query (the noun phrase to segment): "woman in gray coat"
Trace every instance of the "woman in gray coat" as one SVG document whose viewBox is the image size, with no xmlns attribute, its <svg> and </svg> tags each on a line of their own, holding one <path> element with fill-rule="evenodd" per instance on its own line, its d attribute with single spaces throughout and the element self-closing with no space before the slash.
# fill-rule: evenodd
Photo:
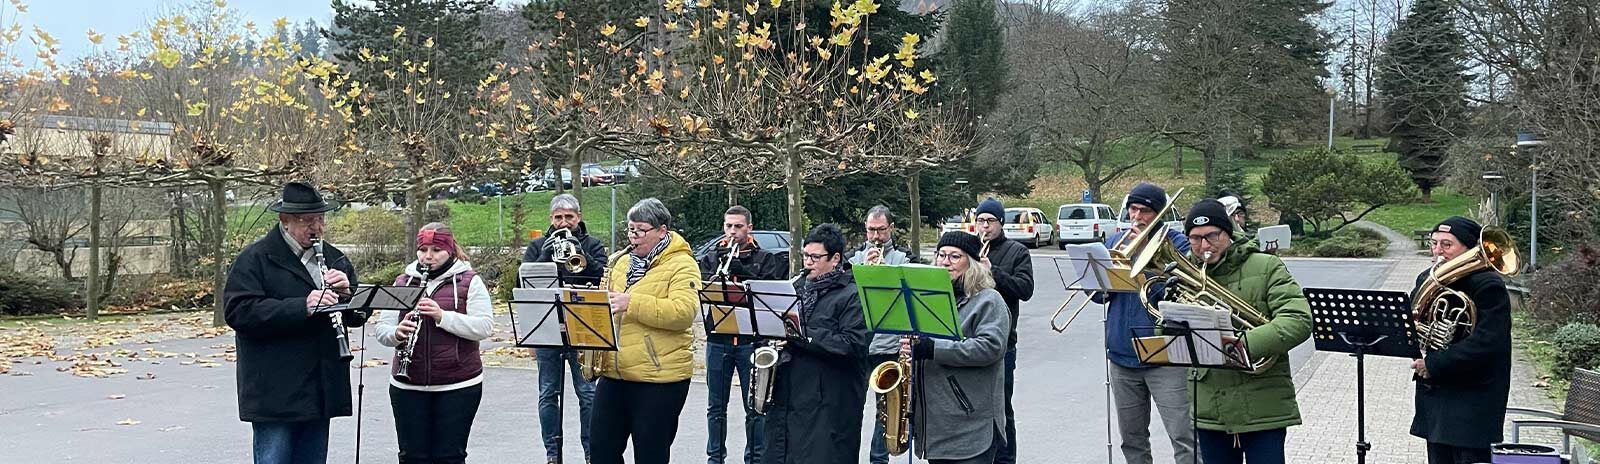
<svg viewBox="0 0 1600 464">
<path fill-rule="evenodd" d="M 988 270 L 977 258 L 982 245 L 976 236 L 962 232 L 949 232 L 940 237 L 934 263 L 948 269 L 957 301 L 962 339 L 957 341 L 920 338 L 914 344 L 908 339 L 902 340 L 902 351 L 913 358 L 913 416 L 912 433 L 914 452 L 931 463 L 971 464 L 992 462 L 994 454 L 1006 442 L 1005 427 L 1003 364 L 1011 324 L 1010 314 Z"/>
</svg>

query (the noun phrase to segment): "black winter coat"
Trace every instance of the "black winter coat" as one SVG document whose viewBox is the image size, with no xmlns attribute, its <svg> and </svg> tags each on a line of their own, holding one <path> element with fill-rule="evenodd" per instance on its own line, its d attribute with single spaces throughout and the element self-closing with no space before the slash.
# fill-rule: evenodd
<svg viewBox="0 0 1600 464">
<path fill-rule="evenodd" d="M 1477 322 L 1470 335 L 1460 339 L 1444 350 L 1430 353 L 1425 359 L 1429 378 L 1416 380 L 1415 413 L 1410 433 L 1431 442 L 1471 448 L 1486 448 L 1501 441 L 1510 382 L 1511 360 L 1511 319 L 1509 297 L 1499 273 L 1486 269 L 1457 280 L 1448 287 L 1468 294 L 1476 306 Z M 1425 271 L 1418 279 L 1419 287 L 1427 275 Z"/>
<path fill-rule="evenodd" d="M 223 296 L 226 323 L 236 332 L 238 401 L 241 420 L 247 422 L 295 422 L 351 415 L 350 363 L 339 359 L 335 330 L 326 315 L 308 316 L 305 297 L 316 288 L 312 277 L 284 240 L 281 227 L 275 227 L 263 237 L 242 250 L 230 267 Z M 325 258 L 328 268 L 344 271 L 353 289 L 358 284 L 357 276 L 348 258 L 337 248 L 325 245 Z M 357 311 L 345 311 L 342 322 L 350 328 L 364 325 L 368 315 Z"/>
<path fill-rule="evenodd" d="M 1017 342 L 1017 334 L 1016 329 L 1019 318 L 1020 302 L 1030 300 L 1033 295 L 1035 286 L 1030 253 L 1026 246 L 1018 242 L 1007 239 L 1003 235 L 990 242 L 989 258 L 991 265 L 991 274 L 995 282 L 995 288 L 1001 295 L 1011 315 L 1011 325 L 1008 337 L 1008 349 L 1014 349 Z"/>
<path fill-rule="evenodd" d="M 866 387 L 866 368 L 867 344 L 871 336 L 862 313 L 853 276 L 847 272 L 840 272 L 822 281 L 808 282 L 803 277 L 796 280 L 797 295 L 810 290 L 820 292 L 813 305 L 800 309 L 806 339 L 791 340 L 783 350 L 766 419 L 766 447 L 761 462 L 770 464 L 803 463 L 831 464 L 858 461 Z"/>
<path fill-rule="evenodd" d="M 562 283 L 568 285 L 581 285 L 596 286 L 601 279 L 608 263 L 608 256 L 604 245 L 597 239 L 587 234 L 586 224 L 581 221 L 573 235 L 579 241 L 579 248 L 587 260 L 587 266 L 578 274 L 571 274 L 563 263 L 557 266 L 557 275 Z M 526 249 L 521 261 L 525 263 L 552 262 L 554 249 L 546 246 L 552 230 L 547 230 L 545 235 L 532 241 Z"/>
</svg>

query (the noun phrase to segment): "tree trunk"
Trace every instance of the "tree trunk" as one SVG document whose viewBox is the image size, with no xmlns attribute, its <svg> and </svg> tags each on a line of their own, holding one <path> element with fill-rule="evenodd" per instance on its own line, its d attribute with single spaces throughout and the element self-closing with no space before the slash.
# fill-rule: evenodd
<svg viewBox="0 0 1600 464">
<path fill-rule="evenodd" d="M 408 207 L 405 223 L 407 238 L 407 249 L 414 250 L 416 246 L 416 235 L 418 231 L 424 224 L 424 220 L 428 203 L 426 196 L 423 192 L 423 187 L 414 182 L 412 186 L 406 191 Z"/>
<path fill-rule="evenodd" d="M 910 240 L 909 244 L 913 259 L 920 259 L 921 233 L 922 216 L 920 206 L 920 173 L 912 173 L 907 180 L 907 187 L 909 199 Z"/>
<path fill-rule="evenodd" d="M 225 184 L 220 180 L 210 180 L 208 184 L 213 204 L 214 212 L 211 217 L 213 233 L 209 235 L 212 241 L 208 245 L 210 254 L 214 257 L 213 270 L 213 289 L 214 311 L 213 326 L 220 327 L 225 324 L 224 315 L 223 290 L 226 283 L 226 269 L 228 264 L 225 260 L 223 245 L 226 232 L 226 211 Z"/>
<path fill-rule="evenodd" d="M 89 255 L 86 296 L 86 309 L 89 320 L 94 321 L 98 320 L 98 313 L 100 301 L 100 240 L 101 226 L 102 186 L 97 183 L 90 186 L 89 239 Z"/>
<path fill-rule="evenodd" d="M 1208 141 L 1205 146 L 1203 153 L 1203 178 L 1207 192 L 1211 189 L 1213 180 L 1214 169 L 1214 165 L 1217 155 L 1217 144 L 1213 141 Z"/>
<path fill-rule="evenodd" d="M 185 271 L 188 261 L 186 250 L 187 241 L 185 209 L 183 205 L 184 199 L 184 191 L 180 189 L 173 189 L 174 205 L 169 223 L 172 244 L 171 251 L 171 273 L 179 275 L 193 275 Z"/>
<path fill-rule="evenodd" d="M 1434 202 L 1431 196 L 1432 187 L 1424 187 L 1419 189 L 1421 192 L 1421 202 L 1424 204 L 1433 204 Z"/>
<path fill-rule="evenodd" d="M 577 198 L 580 204 L 582 203 L 582 190 L 585 183 L 582 176 L 582 167 L 581 153 L 573 149 L 570 153 L 570 158 L 573 182 L 572 191 L 573 196 Z"/>
<path fill-rule="evenodd" d="M 1183 147 L 1180 145 L 1175 147 L 1174 163 L 1173 178 L 1183 178 L 1184 174 L 1183 165 Z"/>
<path fill-rule="evenodd" d="M 787 189 L 789 229 L 791 235 L 789 261 L 789 268 L 791 275 L 798 273 L 800 268 L 801 245 L 804 234 L 803 199 L 804 198 L 800 157 L 800 153 L 793 148 L 785 149 L 787 164 L 785 172 Z"/>
</svg>

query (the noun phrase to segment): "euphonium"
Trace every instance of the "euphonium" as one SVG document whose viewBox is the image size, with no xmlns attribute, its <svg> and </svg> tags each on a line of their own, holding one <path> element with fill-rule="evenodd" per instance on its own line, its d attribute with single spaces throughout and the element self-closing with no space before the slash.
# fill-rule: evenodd
<svg viewBox="0 0 1600 464">
<path fill-rule="evenodd" d="M 577 350 L 577 355 L 583 377 L 592 382 L 599 378 L 603 372 L 617 369 L 617 355 L 616 351 L 584 350 Z M 617 263 L 619 258 L 628 254 L 634 249 L 634 245 L 631 244 L 624 249 L 613 254 L 609 257 L 607 267 L 602 275 L 599 285 L 600 290 L 610 291 L 609 282 L 612 269 Z M 619 325 L 618 319 L 614 316 L 612 320 L 613 326 Z"/>
<path fill-rule="evenodd" d="M 1229 290 L 1206 275 L 1206 267 L 1204 263 L 1197 265 L 1185 257 L 1168 241 L 1163 240 L 1146 248 L 1134 259 L 1134 272 L 1142 272 L 1147 266 L 1160 266 L 1165 270 L 1162 274 L 1167 276 L 1165 291 L 1169 301 L 1226 310 L 1230 312 L 1235 329 L 1250 330 L 1268 323 L 1269 319 L 1266 315 Z M 1158 322 L 1163 318 L 1156 303 L 1148 300 L 1149 289 L 1159 279 L 1149 279 L 1138 293 L 1142 304 Z M 1260 373 L 1271 367 L 1277 360 L 1276 356 L 1252 361 L 1249 373 Z M 1164 236 L 1166 225 L 1161 225 L 1157 231 Z"/>
<path fill-rule="evenodd" d="M 408 318 L 415 324 L 416 329 L 407 339 L 397 352 L 398 362 L 394 377 L 401 382 L 410 382 L 409 367 L 412 363 L 416 344 L 421 335 L 422 327 L 421 314 L 414 309 Z M 426 287 L 426 277 L 430 269 L 428 265 L 419 261 L 417 265 L 417 270 L 423 277 L 418 280 L 418 287 Z"/>
<path fill-rule="evenodd" d="M 1443 350 L 1459 337 L 1469 336 L 1476 323 L 1476 304 L 1464 293 L 1448 287 L 1451 283 L 1482 270 L 1491 269 L 1508 277 L 1519 274 L 1520 261 L 1509 233 L 1497 228 L 1486 228 L 1480 232 L 1479 245 L 1448 261 L 1436 260 L 1427 278 L 1419 288 L 1414 301 L 1415 330 L 1425 352 Z"/>
<path fill-rule="evenodd" d="M 898 360 L 884 362 L 875 367 L 869 376 L 869 389 L 878 395 L 878 408 L 880 412 L 877 419 L 884 427 L 885 446 L 889 454 L 898 456 L 909 450 L 910 440 L 911 391 L 912 385 L 910 357 L 902 353 Z"/>
<path fill-rule="evenodd" d="M 554 262 L 565 264 L 569 273 L 578 273 L 587 267 L 587 259 L 582 252 L 576 239 L 569 229 L 561 228 L 551 234 L 547 246 L 553 249 L 552 254 Z"/>
<path fill-rule="evenodd" d="M 770 402 L 775 381 L 776 368 L 785 342 L 777 341 L 770 345 L 766 345 L 755 349 L 751 357 L 752 371 L 751 388 L 747 389 L 752 411 L 756 414 L 765 415 Z"/>
</svg>

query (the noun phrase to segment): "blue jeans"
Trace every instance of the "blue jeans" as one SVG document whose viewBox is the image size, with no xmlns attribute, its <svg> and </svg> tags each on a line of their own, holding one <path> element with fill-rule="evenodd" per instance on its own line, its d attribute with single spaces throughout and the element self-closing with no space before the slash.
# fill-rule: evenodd
<svg viewBox="0 0 1600 464">
<path fill-rule="evenodd" d="M 1207 464 L 1281 464 L 1286 463 L 1285 450 L 1286 428 L 1281 428 L 1235 435 L 1218 431 L 1198 430 L 1197 438 L 1202 461 Z"/>
<path fill-rule="evenodd" d="M 746 412 L 745 428 L 747 444 L 745 452 L 745 464 L 757 464 L 764 448 L 763 432 L 765 425 L 764 417 L 754 413 L 748 401 L 748 389 L 751 379 L 751 357 L 755 348 L 753 344 L 733 345 L 709 341 L 706 345 L 706 380 L 709 391 L 707 416 L 708 430 L 708 440 L 706 450 L 709 464 L 722 464 L 726 456 L 725 441 L 727 425 L 727 408 L 733 375 L 736 371 L 740 379 L 739 396 Z"/>
<path fill-rule="evenodd" d="M 575 350 L 568 348 L 538 348 L 536 353 L 539 393 L 538 403 L 540 425 L 543 443 L 548 458 L 556 458 L 560 452 L 560 444 L 563 434 L 563 410 L 560 401 L 564 394 L 563 367 L 570 368 L 570 374 L 579 402 L 581 440 L 586 458 L 590 453 L 590 420 L 594 394 L 594 385 L 583 378 Z"/>
<path fill-rule="evenodd" d="M 251 422 L 253 430 L 252 450 L 255 464 L 324 464 L 327 458 L 329 419 L 322 419 L 302 422 Z"/>
</svg>

